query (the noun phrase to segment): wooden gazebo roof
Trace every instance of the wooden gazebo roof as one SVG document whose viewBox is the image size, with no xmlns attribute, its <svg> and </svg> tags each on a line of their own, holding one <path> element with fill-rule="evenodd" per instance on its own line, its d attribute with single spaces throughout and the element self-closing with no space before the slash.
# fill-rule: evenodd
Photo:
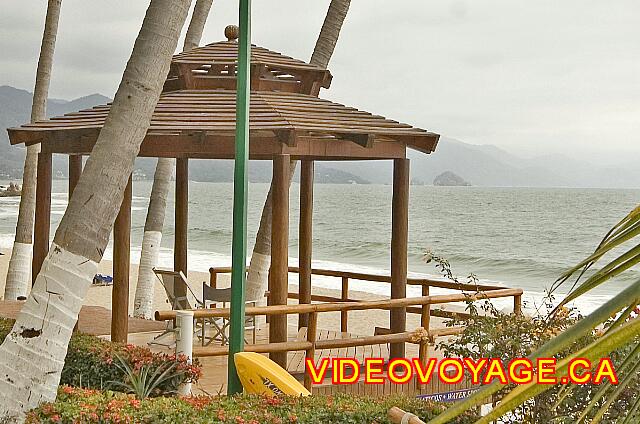
<svg viewBox="0 0 640 424">
<path fill-rule="evenodd" d="M 322 160 L 404 158 L 408 147 L 427 153 L 434 152 L 439 136 L 433 133 L 317 97 L 321 87 L 329 87 L 332 78 L 329 71 L 260 47 L 253 47 L 251 65 L 250 158 L 255 159 L 269 159 L 278 154 L 288 154 L 295 158 L 306 158 Z M 230 40 L 214 43 L 174 56 L 168 77 L 152 118 L 150 127 L 141 147 L 140 156 L 225 159 L 234 157 L 237 50 L 234 30 L 224 32 Z M 11 144 L 42 144 L 42 152 L 72 154 L 90 154 L 110 108 L 107 104 L 8 130 Z"/>
<path fill-rule="evenodd" d="M 355 159 L 404 157 L 405 146 L 427 153 L 434 151 L 439 135 L 312 96 L 281 92 L 252 92 L 250 120 L 251 141 L 250 152 L 253 158 L 270 158 L 273 154 L 286 153 L 299 157 L 310 156 L 320 159 Z M 222 158 L 232 158 L 234 150 L 235 108 L 235 92 L 230 90 L 184 90 L 162 94 L 152 118 L 151 124 L 141 149 L 140 156 Z M 7 130 L 12 144 L 31 144 L 42 143 L 44 149 L 53 153 L 89 154 L 109 111 L 109 105 L 104 105 Z"/>
<path fill-rule="evenodd" d="M 169 91 L 184 89 L 215 89 L 219 88 L 235 90 L 236 86 L 237 55 L 238 44 L 234 41 L 222 41 L 209 44 L 174 56 L 164 90 Z M 307 94 L 318 95 L 320 88 L 329 88 L 332 78 L 331 73 L 327 70 L 258 46 L 252 46 L 251 57 L 251 81 L 252 89 L 258 91 L 283 91 Z"/>
</svg>

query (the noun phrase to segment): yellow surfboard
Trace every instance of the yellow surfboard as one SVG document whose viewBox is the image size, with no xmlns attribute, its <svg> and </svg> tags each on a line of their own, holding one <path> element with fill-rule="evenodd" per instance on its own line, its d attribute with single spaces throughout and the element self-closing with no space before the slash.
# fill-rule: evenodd
<svg viewBox="0 0 640 424">
<path fill-rule="evenodd" d="M 285 370 L 265 356 L 254 352 L 241 352 L 234 355 L 234 360 L 239 378 L 244 388 L 245 393 L 258 394 L 269 396 L 289 395 L 290 396 L 307 396 L 311 394 L 306 388 Z"/>
</svg>

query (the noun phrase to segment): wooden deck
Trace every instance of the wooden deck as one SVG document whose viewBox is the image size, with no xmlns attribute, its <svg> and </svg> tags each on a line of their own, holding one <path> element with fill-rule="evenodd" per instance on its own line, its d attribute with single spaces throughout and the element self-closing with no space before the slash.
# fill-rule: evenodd
<svg viewBox="0 0 640 424">
<path fill-rule="evenodd" d="M 103 307 L 95 306 L 83 306 L 79 315 L 78 326 L 79 331 L 83 333 L 99 336 L 106 336 L 110 335 L 111 329 L 111 311 Z M 129 317 L 128 329 L 130 333 L 156 332 L 165 329 L 165 324 L 160 322 Z M 5 318 L 12 319 L 16 318 L 24 302 L 18 301 L 0 301 L 0 317 Z"/>
<path fill-rule="evenodd" d="M 199 394 L 211 394 L 226 393 L 227 365 L 227 357 L 222 355 L 217 357 L 204 357 L 198 359 L 203 366 L 203 375 L 198 384 L 194 385 L 194 393 Z M 366 385 L 362 382 L 351 385 L 332 385 L 328 378 L 325 384 L 314 386 L 314 393 L 326 393 L 345 392 L 377 395 L 390 394 L 399 392 L 422 393 L 432 393 L 433 387 L 426 387 L 421 390 L 415 390 L 415 384 L 411 383 L 404 385 Z M 316 351 L 315 357 L 316 361 L 323 357 L 352 357 L 362 361 L 368 357 L 379 357 L 387 359 L 390 355 L 387 344 L 365 346 Z M 287 361 L 287 370 L 299 380 L 303 380 L 305 371 L 304 352 L 288 352 Z M 140 345 L 145 345 L 156 336 L 158 332 L 129 334 L 129 342 Z M 323 329 L 318 329 L 318 340 L 351 337 L 355 335 Z M 297 326 L 289 325 L 288 330 L 288 341 L 294 341 L 307 338 L 305 329 L 298 330 Z M 268 324 L 260 327 L 256 330 L 256 344 L 267 344 L 269 333 Z M 407 344 L 407 358 L 418 357 L 418 345 Z M 173 353 L 173 348 L 152 345 L 151 349 L 156 352 Z M 441 357 L 441 354 L 430 347 L 428 355 L 432 357 Z M 447 386 L 446 390 L 454 390 L 458 388 Z M 251 335 L 248 331 L 246 339 L 250 339 Z"/>
<path fill-rule="evenodd" d="M 354 358 L 363 363 L 365 358 L 383 358 L 387 359 L 389 356 L 388 344 L 379 344 L 377 345 L 352 347 L 348 347 L 337 349 L 320 349 L 315 351 L 314 360 L 317 364 L 321 358 L 334 358 L 345 357 Z M 299 351 L 288 354 L 287 371 L 301 380 L 306 370 L 305 360 L 306 356 L 304 351 Z M 329 340 L 350 338 L 353 336 L 349 333 L 344 333 L 323 329 L 318 330 L 317 340 Z M 307 336 L 306 328 L 301 328 L 297 334 L 296 341 L 305 341 Z"/>
<path fill-rule="evenodd" d="M 469 387 L 464 383 L 460 385 L 441 387 L 442 383 L 435 381 L 430 385 L 418 388 L 412 383 L 401 385 L 392 384 L 374 385 L 366 385 L 361 381 L 352 385 L 332 385 L 328 377 L 326 383 L 312 387 L 315 394 L 329 394 L 337 392 L 343 392 L 381 396 L 397 393 L 417 394 L 456 390 Z M 227 365 L 227 356 L 199 358 L 203 368 L 203 376 L 194 387 L 194 394 L 213 394 L 226 393 Z M 105 308 L 94 306 L 84 306 L 80 314 L 79 327 L 80 332 L 108 338 L 110 334 L 111 311 Z M 377 345 L 363 346 L 335 349 L 319 349 L 314 353 L 316 362 L 321 358 L 351 357 L 363 362 L 365 358 L 372 357 L 388 359 L 389 349 L 386 343 Z M 164 330 L 164 323 L 133 318 L 129 318 L 130 333 L 128 339 L 129 343 L 145 346 Z M 305 351 L 287 353 L 287 370 L 301 382 L 305 373 Z M 18 314 L 23 302 L 7 301 L 0 301 L 0 317 L 14 319 Z M 317 340 L 326 340 L 355 337 L 359 336 L 349 333 L 343 333 L 325 329 L 317 329 Z M 306 340 L 306 327 L 298 331 L 297 324 L 288 325 L 288 341 Z M 256 331 L 256 344 L 268 344 L 269 330 L 268 325 L 262 325 Z M 174 353 L 174 347 L 150 345 L 151 350 L 155 352 Z M 418 357 L 418 345 L 407 344 L 407 358 Z M 428 357 L 441 357 L 441 354 L 430 347 Z M 246 339 L 251 340 L 251 335 L 248 331 Z M 199 345 L 199 341 L 194 339 L 195 347 Z M 170 334 L 166 341 L 171 341 Z"/>
</svg>

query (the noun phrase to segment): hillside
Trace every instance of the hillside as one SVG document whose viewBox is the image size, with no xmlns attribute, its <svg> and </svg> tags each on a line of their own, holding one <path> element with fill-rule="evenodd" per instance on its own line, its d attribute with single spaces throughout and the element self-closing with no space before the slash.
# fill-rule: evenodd
<svg viewBox="0 0 640 424">
<path fill-rule="evenodd" d="M 5 85 L 0 87 L 0 134 L 0 178 L 9 179 L 16 179 L 21 177 L 22 173 L 25 150 L 23 146 L 11 146 L 5 129 L 23 124 L 30 120 L 32 96 L 30 92 Z M 50 98 L 47 105 L 47 116 L 55 116 L 109 102 L 110 99 L 99 94 L 95 94 L 68 101 Z M 66 176 L 66 163 L 60 158 L 54 157 L 54 175 L 61 173 Z"/>
<path fill-rule="evenodd" d="M 29 121 L 32 97 L 30 92 L 8 86 L 0 86 L 0 154 L 0 179 L 21 179 L 25 150 L 23 146 L 11 146 L 5 129 L 23 124 Z M 192 160 L 190 166 L 190 178 L 197 181 L 218 182 L 230 182 L 233 178 L 233 161 L 221 161 Z M 110 99 L 99 94 L 94 94 L 69 101 L 54 99 L 49 99 L 47 107 L 48 116 L 56 116 L 109 102 Z M 368 180 L 344 170 L 335 169 L 318 163 L 316 174 L 316 182 L 321 183 L 350 184 L 350 183 L 367 184 Z M 256 161 L 250 163 L 249 174 L 251 182 L 269 182 L 271 178 L 271 168 L 269 163 L 265 161 Z M 145 158 L 136 160 L 136 177 L 152 179 L 155 167 L 155 160 Z M 54 176 L 63 177 L 67 176 L 67 160 L 63 157 L 54 155 L 53 166 Z"/>
<path fill-rule="evenodd" d="M 457 175 L 474 186 L 536 187 L 640 188 L 640 169 L 637 165 L 640 158 L 627 157 L 619 161 L 614 157 L 614 162 L 594 164 L 555 154 L 546 154 L 532 158 L 522 158 L 493 145 L 474 145 L 443 136 L 435 153 L 428 155 L 409 150 L 408 157 L 412 160 L 411 179 L 417 183 L 432 182 L 436 176 L 448 171 Z M 391 184 L 392 168 L 390 161 L 347 161 L 343 162 L 319 162 L 316 167 L 316 182 L 323 183 Z M 29 120 L 31 101 L 31 92 L 7 86 L 0 86 L 0 129 L 19 125 Z M 199 181 L 225 182 L 232 181 L 233 161 L 205 161 L 193 160 L 190 166 L 190 178 Z M 6 131 L 0 131 L 0 179 L 21 177 L 24 148 L 10 146 Z M 51 99 L 48 106 L 48 115 L 58 115 L 108 102 L 108 97 L 95 94 L 70 101 Z M 256 161 L 250 163 L 249 174 L 251 182 L 269 182 L 271 177 L 271 167 L 267 161 Z M 151 159 L 139 159 L 136 165 L 138 176 L 152 178 L 155 162 Z M 68 171 L 65 158 L 54 156 L 54 175 L 65 176 Z"/>
<path fill-rule="evenodd" d="M 519 187 L 583 187 L 606 188 L 640 188 L 640 168 L 637 161 L 630 158 L 623 159 L 620 165 L 594 164 L 564 156 L 550 154 L 532 158 L 521 158 L 492 145 L 473 145 L 442 136 L 436 151 L 429 155 L 409 150 L 408 157 L 412 160 L 411 169 L 411 178 L 417 181 L 432 182 L 436 176 L 447 171 L 455 173 L 474 186 Z M 328 166 L 339 169 L 347 169 L 351 172 L 374 183 L 381 184 L 389 184 L 392 179 L 392 165 L 389 161 L 375 163 L 371 162 L 354 162 L 332 163 Z"/>
</svg>

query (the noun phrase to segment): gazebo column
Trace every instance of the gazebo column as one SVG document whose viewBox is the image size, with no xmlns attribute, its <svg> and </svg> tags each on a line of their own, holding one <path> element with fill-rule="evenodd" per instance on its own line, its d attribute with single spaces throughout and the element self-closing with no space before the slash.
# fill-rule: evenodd
<svg viewBox="0 0 640 424">
<path fill-rule="evenodd" d="M 68 186 L 69 200 L 79 180 L 83 168 L 82 159 L 82 155 L 69 155 L 69 164 L 68 175 L 69 179 L 68 182 Z"/>
<path fill-rule="evenodd" d="M 130 262 L 130 240 L 131 218 L 132 186 L 132 180 L 130 175 L 128 183 L 125 189 L 123 198 L 119 213 L 114 224 L 113 239 L 113 278 L 111 336 L 112 341 L 122 342 L 126 343 L 128 339 L 128 318 L 129 296 Z"/>
<path fill-rule="evenodd" d="M 174 245 L 174 271 L 182 271 L 186 277 L 188 274 L 187 253 L 188 233 L 188 205 L 189 199 L 188 190 L 189 172 L 188 165 L 189 163 L 187 158 L 177 158 L 176 163 L 175 198 L 175 221 L 174 226 L 175 230 Z M 186 293 L 181 294 L 186 296 Z"/>
<path fill-rule="evenodd" d="M 312 258 L 312 238 L 313 204 L 314 164 L 314 160 L 302 160 L 301 165 L 300 188 L 300 210 L 299 233 L 299 303 L 311 303 Z M 299 328 L 308 327 L 308 314 L 301 314 L 299 317 Z"/>
<path fill-rule="evenodd" d="M 32 284 L 35 280 L 48 253 L 49 247 L 50 223 L 52 179 L 52 157 L 51 153 L 40 152 L 38 156 L 36 188 L 36 206 L 34 220 L 34 234 L 32 264 Z"/>
<path fill-rule="evenodd" d="M 394 159 L 393 184 L 392 219 L 391 260 L 391 299 L 406 298 L 406 288 L 408 260 L 407 252 L 408 246 L 408 219 L 409 175 L 410 163 L 408 159 Z M 390 312 L 390 328 L 393 333 L 400 333 L 406 331 L 406 308 L 392 308 Z M 392 343 L 390 347 L 390 358 L 396 358 L 405 357 L 405 343 Z"/>
<path fill-rule="evenodd" d="M 271 290 L 270 295 L 271 305 L 287 305 L 288 293 L 288 262 L 289 216 L 289 190 L 290 156 L 284 154 L 275 156 L 273 160 L 272 197 L 272 229 L 271 252 Z M 287 342 L 287 315 L 272 315 L 269 321 L 269 343 Z M 270 353 L 270 358 L 285 369 L 287 356 L 286 352 Z"/>
</svg>

